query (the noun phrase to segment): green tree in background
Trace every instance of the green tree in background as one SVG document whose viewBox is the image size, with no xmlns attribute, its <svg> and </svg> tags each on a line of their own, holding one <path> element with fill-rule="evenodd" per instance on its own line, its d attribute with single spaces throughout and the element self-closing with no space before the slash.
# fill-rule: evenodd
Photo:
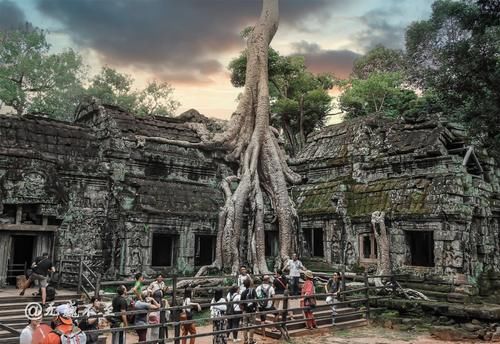
<svg viewBox="0 0 500 344">
<path fill-rule="evenodd" d="M 366 79 L 373 73 L 400 73 L 403 77 L 407 66 L 407 61 L 402 50 L 390 49 L 378 44 L 377 46 L 364 55 L 358 58 L 354 61 L 352 75 L 353 78 Z"/>
<path fill-rule="evenodd" d="M 433 5 L 430 19 L 413 23 L 406 31 L 406 46 L 409 63 L 409 74 L 411 82 L 426 93 L 430 91 L 442 105 L 443 115 L 466 124 L 477 140 L 500 158 L 500 128 L 498 122 L 500 110 L 500 3 L 495 0 L 460 1 L 438 0 Z"/>
<path fill-rule="evenodd" d="M 19 116 L 29 112 L 42 112 L 52 117 L 63 118 L 75 107 L 78 101 L 78 95 L 82 89 L 82 77 L 84 69 L 81 57 L 71 49 L 54 55 L 49 52 L 51 46 L 47 43 L 44 31 L 27 25 L 24 29 L 0 32 L 0 100 L 4 105 L 11 106 Z"/>
<path fill-rule="evenodd" d="M 286 147 L 289 154 L 293 156 L 303 147 L 308 134 L 314 130 L 323 126 L 326 118 L 332 108 L 332 98 L 327 91 L 334 87 L 334 77 L 328 74 L 317 75 L 307 71 L 303 56 L 282 56 L 276 50 L 269 48 L 269 75 L 271 110 L 271 121 L 273 126 L 282 129 L 286 142 Z M 244 87 L 246 66 L 246 52 L 244 51 L 236 58 L 232 60 L 229 66 L 231 73 L 231 82 L 236 87 Z"/>
</svg>

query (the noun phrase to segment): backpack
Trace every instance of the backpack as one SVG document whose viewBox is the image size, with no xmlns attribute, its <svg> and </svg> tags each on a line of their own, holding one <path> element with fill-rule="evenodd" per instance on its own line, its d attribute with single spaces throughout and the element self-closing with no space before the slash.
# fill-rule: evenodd
<svg viewBox="0 0 500 344">
<path fill-rule="evenodd" d="M 256 293 L 254 289 L 252 288 L 247 288 L 249 289 L 245 289 L 241 295 L 241 300 L 245 300 L 254 299 L 256 298 Z M 255 302 L 242 302 L 244 303 L 240 303 L 240 307 L 243 311 L 248 312 L 255 312 L 256 308 Z"/>
<path fill-rule="evenodd" d="M 269 300 L 265 300 L 268 298 L 268 294 L 270 287 L 268 286 L 266 290 L 262 285 L 257 295 L 257 299 L 263 299 L 258 301 L 259 307 L 261 309 L 267 309 L 267 307 Z"/>
<path fill-rule="evenodd" d="M 52 332 L 57 334 L 60 338 L 60 340 L 61 344 L 86 344 L 87 340 L 85 333 L 81 331 L 78 327 L 73 327 L 72 331 L 67 333 L 64 333 L 56 328 Z"/>
<path fill-rule="evenodd" d="M 234 308 L 236 304 L 228 304 L 227 306 L 226 315 L 230 315 L 234 314 Z M 235 294 L 230 295 L 229 302 L 235 301 L 234 300 L 234 299 L 237 294 L 238 293 L 233 293 Z"/>
</svg>

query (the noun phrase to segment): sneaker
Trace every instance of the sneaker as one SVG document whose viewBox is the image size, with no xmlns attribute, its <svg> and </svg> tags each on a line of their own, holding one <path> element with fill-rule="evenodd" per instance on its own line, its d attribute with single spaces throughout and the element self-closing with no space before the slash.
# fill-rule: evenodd
<svg viewBox="0 0 500 344">
<path fill-rule="evenodd" d="M 19 294 L 19 296 L 24 296 L 25 291 L 21 291 Z"/>
</svg>

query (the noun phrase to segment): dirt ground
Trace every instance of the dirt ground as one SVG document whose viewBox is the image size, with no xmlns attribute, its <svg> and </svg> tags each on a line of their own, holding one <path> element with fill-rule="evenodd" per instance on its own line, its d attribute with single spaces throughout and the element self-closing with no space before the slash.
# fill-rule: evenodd
<svg viewBox="0 0 500 344">
<path fill-rule="evenodd" d="M 368 326 L 361 328 L 356 328 L 348 330 L 332 331 L 323 330 L 316 332 L 312 331 L 305 337 L 292 338 L 292 344 L 458 344 L 458 342 L 445 341 L 434 339 L 427 333 L 423 332 L 406 332 L 393 330 L 380 327 Z M 283 344 L 287 342 L 262 337 L 255 335 L 255 339 L 258 344 Z M 196 339 L 196 344 L 211 344 L 213 339 L 209 336 Z M 127 335 L 127 344 L 132 344 L 138 342 L 134 332 Z M 209 332 L 212 328 L 209 326 L 197 327 L 197 333 Z M 482 341 L 461 341 L 460 344 L 468 344 L 479 343 Z M 232 343 L 231 339 L 228 344 Z M 239 338 L 242 338 L 241 333 Z"/>
</svg>

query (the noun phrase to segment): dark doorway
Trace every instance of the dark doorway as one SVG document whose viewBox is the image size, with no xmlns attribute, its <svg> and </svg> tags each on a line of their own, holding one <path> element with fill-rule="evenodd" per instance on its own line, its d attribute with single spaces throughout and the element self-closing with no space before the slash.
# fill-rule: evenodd
<svg viewBox="0 0 500 344">
<path fill-rule="evenodd" d="M 195 240 L 196 247 L 195 254 L 195 265 L 198 266 L 208 265 L 212 264 L 215 259 L 216 239 L 216 235 L 196 235 Z"/>
<path fill-rule="evenodd" d="M 176 236 L 172 235 L 157 233 L 153 233 L 152 258 L 152 266 L 162 267 L 167 266 L 172 266 L 174 260 L 175 248 L 175 244 Z"/>
<path fill-rule="evenodd" d="M 16 275 L 21 275 L 25 273 L 25 266 L 29 268 L 33 259 L 34 236 L 24 235 L 17 236 L 12 236 L 11 252 L 11 256 L 9 261 L 8 274 L 8 284 L 16 284 Z"/>
<path fill-rule="evenodd" d="M 278 232 L 276 231 L 265 231 L 265 256 L 270 257 L 274 257 L 278 255 L 279 246 L 278 243 Z"/>
<path fill-rule="evenodd" d="M 324 257 L 324 248 L 323 233 L 323 229 L 319 228 L 313 229 L 305 229 L 303 230 L 305 242 L 310 254 L 313 257 Z"/>
<path fill-rule="evenodd" d="M 433 267 L 434 265 L 434 248 L 433 231 L 405 231 L 407 246 L 410 252 L 410 265 L 416 266 Z"/>
</svg>

